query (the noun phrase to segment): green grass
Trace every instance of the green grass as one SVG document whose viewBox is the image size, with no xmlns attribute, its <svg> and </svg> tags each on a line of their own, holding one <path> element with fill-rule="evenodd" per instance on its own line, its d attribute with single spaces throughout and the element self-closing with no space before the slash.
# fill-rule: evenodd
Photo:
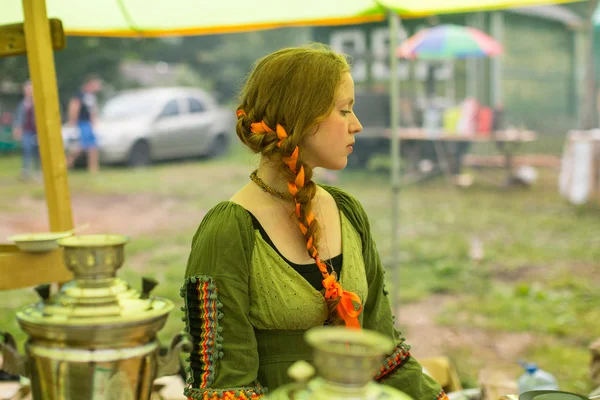
<svg viewBox="0 0 600 400">
<path fill-rule="evenodd" d="M 391 297 L 404 303 L 420 301 L 434 294 L 444 294 L 455 299 L 437 318 L 440 325 L 497 332 L 529 332 L 539 338 L 520 357 L 533 360 L 557 376 L 563 388 L 585 393 L 589 388 L 587 346 L 600 330 L 600 295 L 597 290 L 600 280 L 600 210 L 599 206 L 573 207 L 557 195 L 557 172 L 541 170 L 538 182 L 531 188 L 500 189 L 476 178 L 476 184 L 467 190 L 458 190 L 439 178 L 401 189 L 400 197 L 400 263 L 391 263 L 391 234 L 389 177 L 373 172 L 341 172 L 338 185 L 360 199 L 369 215 L 373 235 L 389 272 L 387 276 Z M 73 197 L 94 196 L 107 201 L 126 201 L 131 196 L 148 196 L 159 199 L 167 198 L 176 202 L 176 209 L 198 214 L 198 219 L 183 227 L 165 226 L 164 232 L 137 235 L 127 246 L 127 262 L 118 276 L 139 287 L 141 276 L 153 276 L 161 282 L 154 293 L 173 300 L 177 306 L 159 336 L 166 342 L 171 335 L 182 329 L 179 292 L 188 254 L 190 241 L 201 215 L 219 201 L 226 199 L 245 183 L 257 159 L 238 146 L 227 157 L 217 160 L 194 160 L 153 166 L 142 170 L 119 168 L 104 169 L 98 177 L 91 177 L 84 171 L 70 172 L 70 189 Z M 19 162 L 17 157 L 0 158 L 0 215 L 28 212 L 21 199 L 43 199 L 43 187 L 17 182 Z M 36 300 L 30 289 L 0 293 L 0 329 L 16 333 L 21 344 L 24 339 L 14 319 L 14 307 Z M 466 384 L 476 384 L 477 370 L 495 360 L 477 360 L 476 349 L 460 347 L 452 355 Z M 482 241 L 485 252 L 481 263 L 471 262 L 469 255 L 471 241 L 475 238 Z M 517 366 L 511 373 L 520 373 Z"/>
<path fill-rule="evenodd" d="M 473 297 L 463 299 L 454 305 L 442 322 L 449 324 L 459 324 L 466 323 L 471 326 L 495 330 L 528 332 L 553 337 L 571 345 L 585 347 L 595 339 L 600 318 L 600 296 L 597 292 L 598 282 L 591 277 L 573 275 L 573 271 L 566 268 L 558 274 L 548 271 L 546 276 L 535 275 L 517 282 L 495 282 L 486 286 L 485 290 L 473 293 Z"/>
</svg>

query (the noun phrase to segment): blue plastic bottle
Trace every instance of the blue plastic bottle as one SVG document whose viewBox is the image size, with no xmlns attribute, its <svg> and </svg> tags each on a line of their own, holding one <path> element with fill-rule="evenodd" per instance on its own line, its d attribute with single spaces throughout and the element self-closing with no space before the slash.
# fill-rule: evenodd
<svg viewBox="0 0 600 400">
<path fill-rule="evenodd" d="M 554 376 L 538 367 L 535 363 L 521 363 L 525 370 L 525 372 L 518 378 L 518 388 L 519 394 L 533 390 L 558 390 L 558 383 Z"/>
</svg>

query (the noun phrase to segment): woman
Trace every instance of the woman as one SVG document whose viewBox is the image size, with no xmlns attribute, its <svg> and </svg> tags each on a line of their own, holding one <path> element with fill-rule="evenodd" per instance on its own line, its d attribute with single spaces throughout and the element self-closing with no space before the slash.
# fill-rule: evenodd
<svg viewBox="0 0 600 400">
<path fill-rule="evenodd" d="M 314 167 L 342 170 L 362 127 L 353 112 L 354 86 L 347 60 L 322 46 L 278 50 L 258 61 L 241 94 L 236 130 L 241 141 L 254 152 L 263 155 L 260 164 L 248 183 L 228 201 L 218 204 L 205 216 L 194 238 L 182 292 L 186 305 L 186 324 L 195 344 L 190 361 L 187 397 L 194 399 L 253 399 L 288 382 L 287 368 L 298 360 L 312 360 L 311 352 L 302 337 L 306 329 L 326 324 L 344 324 L 348 327 L 371 329 L 392 337 L 398 345 L 381 368 L 377 380 L 404 391 L 418 400 L 432 400 L 446 396 L 438 385 L 423 373 L 421 367 L 409 354 L 409 349 L 394 326 L 390 305 L 384 289 L 384 274 L 364 210 L 356 199 L 336 188 L 316 185 L 311 179 Z"/>
</svg>

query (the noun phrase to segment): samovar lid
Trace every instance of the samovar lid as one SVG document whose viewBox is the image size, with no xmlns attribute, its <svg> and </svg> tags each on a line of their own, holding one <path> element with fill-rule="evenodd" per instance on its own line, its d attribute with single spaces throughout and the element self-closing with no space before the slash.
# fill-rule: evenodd
<svg viewBox="0 0 600 400">
<path fill-rule="evenodd" d="M 170 300 L 150 296 L 150 292 L 158 283 L 154 278 L 142 278 L 142 292 L 133 289 L 126 281 L 116 278 L 116 271 L 124 264 L 124 245 L 129 241 L 128 237 L 121 235 L 83 235 L 64 238 L 58 241 L 64 252 L 64 264 L 74 275 L 74 279 L 62 286 L 60 291 L 51 296 L 49 283 L 34 288 L 41 298 L 40 302 L 23 307 L 17 311 L 17 319 L 24 324 L 62 326 L 93 326 L 109 324 L 122 325 L 160 317 L 168 313 L 174 307 Z"/>
<path fill-rule="evenodd" d="M 125 245 L 129 241 L 129 237 L 127 236 L 115 234 L 98 234 L 94 235 L 89 235 L 71 236 L 64 238 L 58 240 L 58 244 L 63 247 L 78 248 L 117 246 Z"/>
</svg>

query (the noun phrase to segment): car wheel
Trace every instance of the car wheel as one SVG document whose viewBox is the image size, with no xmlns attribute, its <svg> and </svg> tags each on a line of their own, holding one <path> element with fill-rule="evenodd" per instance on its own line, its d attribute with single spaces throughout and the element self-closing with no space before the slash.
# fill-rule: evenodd
<svg viewBox="0 0 600 400">
<path fill-rule="evenodd" d="M 210 157 L 219 157 L 225 154 L 229 147 L 229 141 L 227 137 L 223 134 L 218 134 L 214 139 L 209 153 Z"/>
<path fill-rule="evenodd" d="M 150 165 L 151 161 L 150 146 L 146 141 L 141 140 L 136 142 L 130 151 L 127 164 L 133 167 L 138 167 Z"/>
</svg>

